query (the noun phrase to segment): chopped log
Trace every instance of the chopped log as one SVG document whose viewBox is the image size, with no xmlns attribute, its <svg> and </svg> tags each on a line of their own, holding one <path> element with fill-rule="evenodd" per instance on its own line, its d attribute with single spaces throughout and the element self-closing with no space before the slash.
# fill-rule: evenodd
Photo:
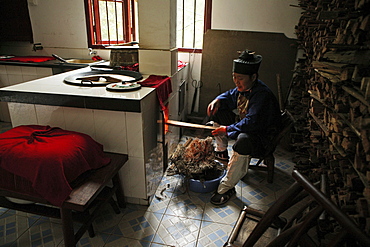
<svg viewBox="0 0 370 247">
<path fill-rule="evenodd" d="M 370 77 L 363 77 L 361 81 L 361 91 L 365 92 L 364 93 L 364 95 L 365 99 L 369 99 L 370 97 Z"/>
<path fill-rule="evenodd" d="M 370 142 L 367 134 L 367 130 L 363 129 L 361 131 L 361 141 L 363 148 L 364 152 L 366 153 L 370 153 Z"/>
<path fill-rule="evenodd" d="M 366 199 L 364 198 L 360 198 L 356 201 L 357 211 L 362 217 L 370 217 L 369 209 L 369 205 Z"/>
<path fill-rule="evenodd" d="M 369 66 L 370 64 L 370 50 L 351 50 L 347 51 L 342 51 L 338 52 L 334 51 L 329 51 L 324 54 L 323 58 L 327 59 L 331 61 L 339 63 L 356 64 L 361 64 L 365 66 Z"/>
<path fill-rule="evenodd" d="M 356 146 L 356 143 L 352 140 L 350 138 L 344 137 L 342 140 L 341 145 L 346 152 L 350 152 L 354 150 Z"/>
<path fill-rule="evenodd" d="M 341 73 L 340 79 L 343 81 L 346 81 L 351 79 L 354 71 L 354 67 L 348 67 L 344 69 L 343 70 Z"/>
<path fill-rule="evenodd" d="M 370 128 L 370 117 L 365 117 L 367 118 L 362 118 L 361 127 L 362 128 Z"/>
<path fill-rule="evenodd" d="M 305 120 L 300 128 L 302 135 L 295 135 L 296 139 L 300 143 L 295 143 L 297 159 L 300 162 L 297 169 L 301 169 L 310 175 L 320 169 L 328 171 L 332 195 L 347 212 L 353 213 L 354 217 L 370 234 L 370 211 L 368 205 L 370 198 L 370 133 L 370 83 L 366 77 L 370 77 L 370 17 L 369 12 L 370 0 L 354 0 L 350 1 L 330 0 L 298 0 L 305 9 L 296 29 L 299 45 L 305 53 L 305 59 L 300 62 L 300 78 L 296 85 L 303 85 L 302 94 L 295 92 L 294 104 L 301 104 L 292 106 L 300 115 L 308 115 L 309 119 Z M 347 185 L 358 186 L 361 182 L 365 184 L 365 191 L 359 185 L 354 193 Z M 311 93 L 309 102 L 305 94 L 309 89 Z M 362 192 L 365 198 L 357 199 Z M 358 218 L 366 216 L 366 221 Z M 319 137 L 319 132 L 326 133 Z M 324 107 L 322 112 L 320 104 Z M 358 174 L 352 174 L 355 170 Z M 337 162 L 326 162 L 335 160 Z"/>
<path fill-rule="evenodd" d="M 339 102 L 334 105 L 334 110 L 338 113 L 345 113 L 349 111 L 349 106 L 346 104 Z"/>
<path fill-rule="evenodd" d="M 353 138 L 357 137 L 357 136 L 352 130 L 350 127 L 345 127 L 342 132 L 342 133 L 344 137 Z"/>
<path fill-rule="evenodd" d="M 363 19 L 360 25 L 359 24 L 359 29 L 360 29 L 364 31 L 369 31 L 370 29 L 370 14 L 365 17 Z"/>
<path fill-rule="evenodd" d="M 360 71 L 361 70 L 359 66 L 355 66 L 354 69 L 351 80 L 354 82 L 358 82 L 357 83 L 361 82 L 362 78 Z"/>
<path fill-rule="evenodd" d="M 320 20 L 331 20 L 337 18 L 339 15 L 339 11 L 320 11 L 318 16 L 317 19 Z"/>
<path fill-rule="evenodd" d="M 351 95 L 357 99 L 361 101 L 361 103 L 362 103 L 368 107 L 370 107 L 370 105 L 368 101 L 359 93 L 356 89 L 345 86 L 342 86 L 342 89 L 347 92 Z"/>
<path fill-rule="evenodd" d="M 331 137 L 334 144 L 339 145 L 341 145 L 342 140 L 343 136 L 342 134 L 338 133 L 332 133 Z"/>
<path fill-rule="evenodd" d="M 366 165 L 363 161 L 360 155 L 356 153 L 355 156 L 353 165 L 355 169 L 361 172 L 365 172 L 363 171 L 366 170 Z"/>
</svg>

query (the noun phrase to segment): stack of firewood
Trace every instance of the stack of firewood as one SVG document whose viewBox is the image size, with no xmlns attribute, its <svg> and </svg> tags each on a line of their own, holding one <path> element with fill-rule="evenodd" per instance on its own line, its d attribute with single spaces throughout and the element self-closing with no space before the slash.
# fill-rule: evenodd
<svg viewBox="0 0 370 247">
<path fill-rule="evenodd" d="M 303 9 L 302 15 L 296 27 L 299 47 L 304 51 L 304 57 L 297 62 L 297 68 L 292 84 L 289 107 L 291 112 L 296 116 L 301 116 L 297 132 L 292 134 L 292 139 L 297 152 L 294 158 L 296 168 L 313 180 L 319 180 L 323 172 L 329 177 L 330 196 L 344 210 L 349 212 L 357 222 L 362 222 L 366 231 L 370 233 L 370 105 L 370 0 L 351 0 L 347 1 L 333 0 L 299 0 L 299 7 Z"/>
</svg>

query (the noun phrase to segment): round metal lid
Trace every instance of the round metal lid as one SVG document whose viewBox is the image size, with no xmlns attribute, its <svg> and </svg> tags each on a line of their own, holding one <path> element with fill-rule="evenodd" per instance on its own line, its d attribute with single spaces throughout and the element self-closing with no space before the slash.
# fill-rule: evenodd
<svg viewBox="0 0 370 247">
<path fill-rule="evenodd" d="M 92 71 L 84 72 L 74 74 L 64 78 L 64 83 L 77 86 L 84 86 L 88 87 L 101 86 L 106 86 L 112 83 L 121 83 L 123 84 L 128 83 L 132 83 L 142 79 L 142 75 L 138 72 L 125 70 L 107 70 L 109 71 L 101 70 Z"/>
</svg>

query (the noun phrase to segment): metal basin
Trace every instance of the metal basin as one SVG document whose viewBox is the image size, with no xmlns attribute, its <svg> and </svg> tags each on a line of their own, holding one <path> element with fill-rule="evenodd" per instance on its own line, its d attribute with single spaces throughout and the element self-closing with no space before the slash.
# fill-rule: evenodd
<svg viewBox="0 0 370 247">
<path fill-rule="evenodd" d="M 104 62 L 102 61 L 97 61 L 89 59 L 67 59 L 65 60 L 69 63 L 78 64 L 90 64 Z"/>
</svg>

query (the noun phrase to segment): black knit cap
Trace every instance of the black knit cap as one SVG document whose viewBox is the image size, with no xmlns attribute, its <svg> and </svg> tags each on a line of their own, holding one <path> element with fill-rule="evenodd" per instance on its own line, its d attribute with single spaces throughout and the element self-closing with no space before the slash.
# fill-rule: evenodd
<svg viewBox="0 0 370 247">
<path fill-rule="evenodd" d="M 244 50 L 239 56 L 239 58 L 234 60 L 233 63 L 233 72 L 241 74 L 251 75 L 258 72 L 262 59 L 262 55 L 255 55 L 255 51 Z"/>
</svg>

